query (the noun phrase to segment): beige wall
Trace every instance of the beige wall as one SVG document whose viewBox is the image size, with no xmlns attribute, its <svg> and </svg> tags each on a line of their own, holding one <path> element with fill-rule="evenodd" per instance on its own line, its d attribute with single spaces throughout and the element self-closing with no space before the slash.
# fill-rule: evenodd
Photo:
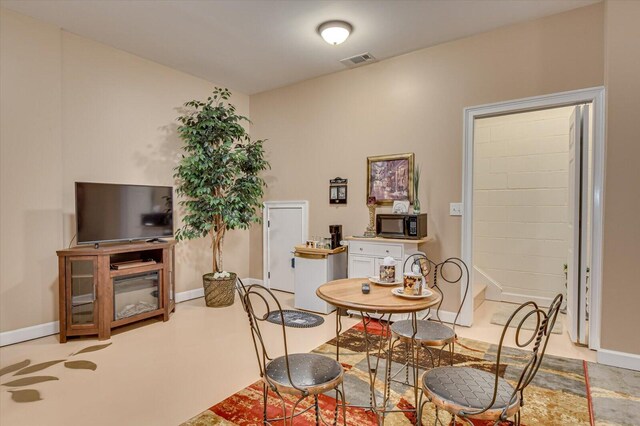
<svg viewBox="0 0 640 426">
<path fill-rule="evenodd" d="M 429 214 L 429 232 L 437 241 L 424 248 L 437 258 L 460 255 L 461 228 L 460 217 L 449 217 L 449 203 L 461 201 L 462 151 L 462 115 L 464 107 L 531 96 L 603 85 L 603 5 L 599 4 L 565 13 L 421 50 L 360 68 L 344 71 L 250 97 L 253 136 L 270 139 L 266 146 L 272 169 L 268 174 L 267 200 L 309 199 L 310 203 L 310 231 L 311 235 L 328 233 L 328 224 L 342 223 L 345 235 L 363 233 L 367 223 L 367 210 L 365 205 L 366 157 L 372 155 L 414 152 L 423 172 L 420 194 L 423 210 Z M 337 176 L 350 179 L 348 206 L 334 208 L 328 204 L 328 180 Z M 251 277 L 261 277 L 262 250 L 260 229 L 255 228 L 251 237 Z"/>
<path fill-rule="evenodd" d="M 57 264 L 55 251 L 69 244 L 75 230 L 73 183 L 80 180 L 89 181 L 159 185 L 173 185 L 172 171 L 178 157 L 180 142 L 176 134 L 177 108 L 190 99 L 207 97 L 214 84 L 69 33 L 1 8 L 1 85 L 2 92 L 1 129 L 2 164 L 0 229 L 1 233 L 0 330 L 6 331 L 57 320 Z M 210 242 L 202 239 L 178 244 L 175 287 L 178 292 L 201 287 L 201 275 L 211 270 Z M 248 276 L 248 232 L 232 232 L 225 242 L 225 268 Z M 249 97 L 236 93 L 232 99 L 242 114 L 249 114 Z"/>
<path fill-rule="evenodd" d="M 640 108 L 640 47 L 640 2 L 628 1 L 608 1 L 605 10 L 605 82 L 607 94 L 607 122 L 605 204 L 601 338 L 601 346 L 607 349 L 640 354 L 640 336 L 632 327 L 640 322 L 640 312 L 638 305 L 640 290 L 637 261 L 640 250 L 640 192 L 637 187 L 640 182 L 640 168 L 638 162 L 640 151 L 638 124 L 638 112 Z"/>
<path fill-rule="evenodd" d="M 474 237 L 473 258 L 475 267 L 501 287 L 503 292 L 528 297 L 545 298 L 551 301 L 557 294 L 565 292 L 563 266 L 567 263 L 568 237 L 567 227 L 568 201 L 568 157 L 570 117 L 574 107 L 563 107 L 544 110 L 479 119 L 474 124 Z"/>
<path fill-rule="evenodd" d="M 61 187 L 63 174 L 60 100 L 61 96 L 61 34 L 57 28 L 39 23 L 29 18 L 0 9 L 0 288 L 0 329 L 4 331 L 57 320 L 57 276 L 55 251 L 61 248 L 63 234 L 62 217 L 63 204 Z"/>
</svg>

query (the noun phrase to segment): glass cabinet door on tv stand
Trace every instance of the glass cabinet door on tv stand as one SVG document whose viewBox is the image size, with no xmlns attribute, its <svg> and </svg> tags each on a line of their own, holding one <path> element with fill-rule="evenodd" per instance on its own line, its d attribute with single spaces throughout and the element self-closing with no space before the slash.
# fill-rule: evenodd
<svg viewBox="0 0 640 426">
<path fill-rule="evenodd" d="M 97 298 L 97 257 L 93 256 L 66 257 L 66 300 L 67 304 L 66 317 L 67 327 L 81 334 L 92 334 L 97 333 L 99 317 Z"/>
</svg>

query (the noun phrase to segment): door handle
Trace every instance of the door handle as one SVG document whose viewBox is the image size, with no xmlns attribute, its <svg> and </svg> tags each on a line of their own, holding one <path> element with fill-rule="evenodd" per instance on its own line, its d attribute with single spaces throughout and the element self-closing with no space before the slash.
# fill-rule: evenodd
<svg viewBox="0 0 640 426">
<path fill-rule="evenodd" d="M 292 258 L 291 259 L 291 268 L 295 268 L 295 257 L 294 257 Z"/>
</svg>

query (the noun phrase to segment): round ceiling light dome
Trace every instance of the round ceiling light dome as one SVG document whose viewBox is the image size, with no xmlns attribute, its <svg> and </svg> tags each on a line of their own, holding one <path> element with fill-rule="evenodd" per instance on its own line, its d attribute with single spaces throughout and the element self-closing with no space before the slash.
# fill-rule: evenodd
<svg viewBox="0 0 640 426">
<path fill-rule="evenodd" d="M 323 22 L 318 28 L 318 32 L 325 41 L 329 44 L 333 45 L 337 45 L 343 43 L 349 36 L 353 29 L 352 25 L 347 22 L 338 20 Z"/>
</svg>

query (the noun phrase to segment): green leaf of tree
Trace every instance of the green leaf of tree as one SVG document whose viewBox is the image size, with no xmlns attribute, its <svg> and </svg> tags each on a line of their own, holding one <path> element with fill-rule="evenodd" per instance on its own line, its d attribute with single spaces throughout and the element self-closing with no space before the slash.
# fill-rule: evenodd
<svg viewBox="0 0 640 426">
<path fill-rule="evenodd" d="M 190 110 L 176 119 L 180 124 L 178 132 L 183 141 L 183 154 L 180 162 L 173 172 L 177 182 L 177 193 L 182 199 L 179 203 L 185 210 L 183 225 L 176 233 L 177 241 L 208 236 L 212 237 L 213 271 L 222 271 L 222 247 L 226 230 L 247 229 L 251 223 L 260 223 L 258 212 L 266 184 L 259 174 L 270 167 L 264 156 L 263 140 L 252 141 L 241 123 L 251 123 L 248 118 L 237 114 L 235 106 L 227 102 L 231 95 L 230 90 L 216 87 L 206 101 L 191 100 L 184 105 Z"/>
</svg>

